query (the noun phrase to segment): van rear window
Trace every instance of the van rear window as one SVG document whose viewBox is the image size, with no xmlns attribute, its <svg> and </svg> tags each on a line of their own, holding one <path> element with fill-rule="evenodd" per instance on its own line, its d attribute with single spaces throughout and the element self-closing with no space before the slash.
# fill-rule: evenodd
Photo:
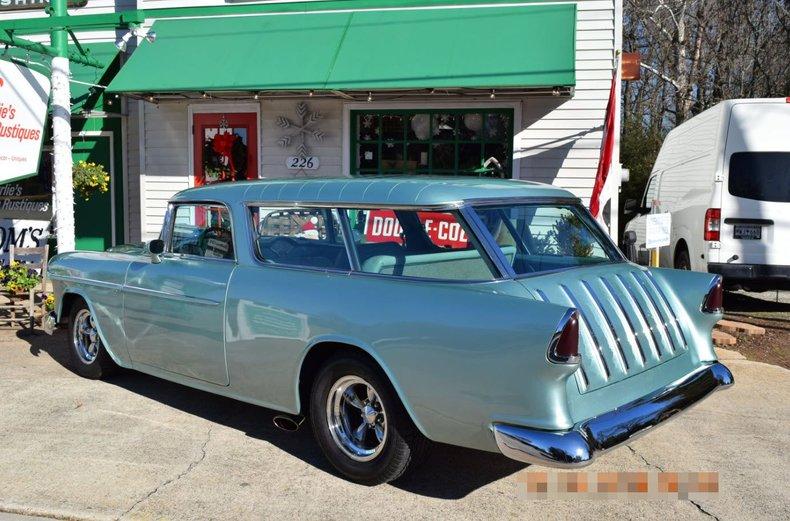
<svg viewBox="0 0 790 521">
<path fill-rule="evenodd" d="M 734 196 L 769 202 L 790 202 L 790 152 L 740 152 L 732 155 L 730 160 L 729 181 L 729 193 Z"/>
</svg>

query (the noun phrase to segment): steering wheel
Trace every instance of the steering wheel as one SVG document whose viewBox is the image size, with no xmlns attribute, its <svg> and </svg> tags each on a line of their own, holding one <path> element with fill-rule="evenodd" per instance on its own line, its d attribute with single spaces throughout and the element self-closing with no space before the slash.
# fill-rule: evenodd
<svg viewBox="0 0 790 521">
<path fill-rule="evenodd" d="M 300 245 L 298 242 L 292 238 L 281 236 L 273 239 L 270 244 L 266 249 L 273 253 L 278 258 L 286 257 L 296 248 Z"/>
<path fill-rule="evenodd" d="M 220 227 L 210 227 L 203 232 L 200 238 L 199 243 L 201 250 L 205 253 L 209 246 L 209 241 L 213 239 L 221 242 L 227 245 L 227 251 L 222 251 L 222 258 L 229 258 L 232 256 L 231 231 Z M 215 248 L 210 248 L 214 251 L 218 250 Z"/>
</svg>

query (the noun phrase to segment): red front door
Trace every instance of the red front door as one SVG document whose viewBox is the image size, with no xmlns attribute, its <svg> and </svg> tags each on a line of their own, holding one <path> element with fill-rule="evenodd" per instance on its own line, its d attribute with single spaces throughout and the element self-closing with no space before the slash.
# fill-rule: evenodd
<svg viewBox="0 0 790 521">
<path fill-rule="evenodd" d="M 220 182 L 254 179 L 258 178 L 257 123 L 257 115 L 253 113 L 201 113 L 193 115 L 194 163 L 194 187 Z"/>
</svg>

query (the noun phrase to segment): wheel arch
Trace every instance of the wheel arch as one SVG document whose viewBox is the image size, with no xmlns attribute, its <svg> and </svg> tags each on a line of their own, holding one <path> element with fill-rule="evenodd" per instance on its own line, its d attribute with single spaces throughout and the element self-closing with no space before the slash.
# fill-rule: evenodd
<svg viewBox="0 0 790 521">
<path fill-rule="evenodd" d="M 362 357 L 382 371 L 413 423 L 424 436 L 429 437 L 424 427 L 410 405 L 396 378 L 374 350 L 368 347 L 363 347 L 364 344 L 346 339 L 333 339 L 317 340 L 309 345 L 302 357 L 297 377 L 296 387 L 297 409 L 299 414 L 306 415 L 312 383 L 324 363 L 331 358 L 346 353 Z"/>
<path fill-rule="evenodd" d="M 100 339 L 105 349 L 115 363 L 123 368 L 129 365 L 115 353 L 114 349 L 108 342 L 102 327 L 100 316 L 96 311 L 94 306 L 87 294 L 79 288 L 73 287 L 67 287 L 63 292 L 58 302 L 58 308 L 57 313 L 59 325 L 67 325 L 73 308 L 76 303 L 81 300 L 85 302 L 96 321 L 96 327 Z"/>
</svg>

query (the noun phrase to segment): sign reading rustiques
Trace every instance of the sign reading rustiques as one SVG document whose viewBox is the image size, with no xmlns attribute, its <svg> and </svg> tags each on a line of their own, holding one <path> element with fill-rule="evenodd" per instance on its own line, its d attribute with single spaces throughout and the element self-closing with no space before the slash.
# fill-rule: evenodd
<svg viewBox="0 0 790 521">
<path fill-rule="evenodd" d="M 0 184 L 16 179 L 35 175 L 38 168 L 50 90 L 50 83 L 47 77 L 18 63 L 0 60 Z"/>
<path fill-rule="evenodd" d="M 43 244 L 48 234 L 51 207 L 48 194 L 43 198 L 31 194 L 27 191 L 36 184 L 25 181 L 14 183 L 10 182 L 36 175 L 38 170 L 51 83 L 47 77 L 21 64 L 0 60 L 0 259 L 7 261 L 10 244 L 19 247 L 34 247 Z"/>
</svg>

